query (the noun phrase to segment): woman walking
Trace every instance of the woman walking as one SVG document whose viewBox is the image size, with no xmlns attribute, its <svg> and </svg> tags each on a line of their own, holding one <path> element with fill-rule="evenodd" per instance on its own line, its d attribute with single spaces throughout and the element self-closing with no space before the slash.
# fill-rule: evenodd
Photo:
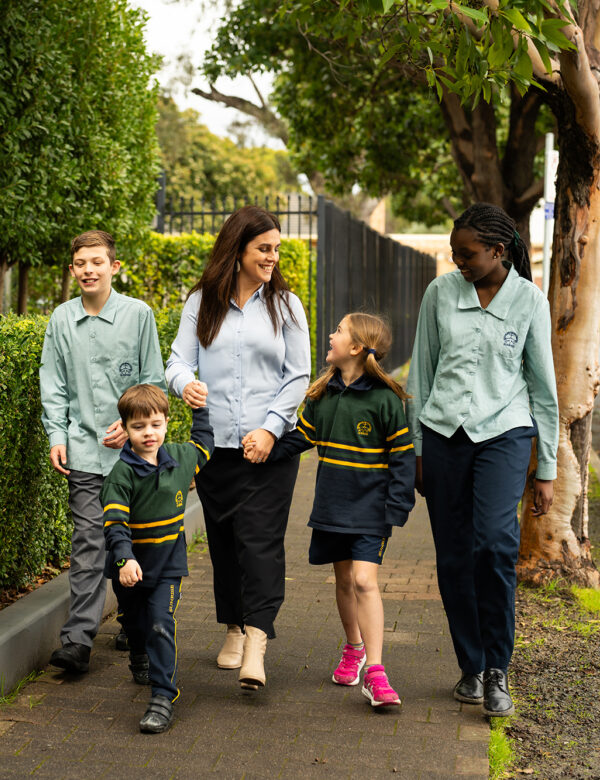
<svg viewBox="0 0 600 780">
<path fill-rule="evenodd" d="M 297 409 L 304 396 L 310 376 L 310 348 L 308 328 L 301 301 L 290 292 L 278 268 L 281 227 L 276 217 L 258 206 L 245 206 L 230 216 L 219 233 L 204 272 L 187 299 L 166 371 L 169 388 L 192 407 L 206 404 L 206 390 L 210 395 L 210 420 L 215 432 L 215 452 L 196 480 L 203 508 L 214 575 L 214 592 L 218 622 L 227 624 L 227 638 L 216 660 L 220 668 L 240 670 L 241 687 L 256 688 L 265 684 L 264 656 L 268 639 L 275 637 L 274 622 L 284 598 L 285 576 L 284 536 L 299 463 L 298 457 L 256 469 L 243 458 L 242 439 L 252 439 L 257 459 L 266 460 L 276 439 L 295 426 Z"/>
<path fill-rule="evenodd" d="M 519 534 L 517 507 L 524 489 L 532 439 L 537 436 L 537 471 L 533 486 L 535 514 L 546 514 L 552 502 L 558 439 L 558 410 L 551 348 L 549 304 L 542 292 L 532 283 L 527 249 L 515 228 L 515 222 L 499 207 L 477 202 L 456 219 L 451 236 L 452 256 L 458 270 L 437 278 L 427 288 L 421 306 L 408 383 L 410 423 L 417 457 L 417 490 L 426 497 L 436 550 L 438 581 L 462 677 L 454 688 L 454 698 L 467 703 L 483 703 L 485 715 L 510 716 L 514 710 L 508 687 L 507 671 L 514 645 L 514 602 Z"/>
</svg>

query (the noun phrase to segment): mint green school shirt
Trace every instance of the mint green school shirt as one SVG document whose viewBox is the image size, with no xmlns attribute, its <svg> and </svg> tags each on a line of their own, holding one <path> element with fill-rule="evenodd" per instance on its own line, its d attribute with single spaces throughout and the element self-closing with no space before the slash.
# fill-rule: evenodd
<svg viewBox="0 0 600 780">
<path fill-rule="evenodd" d="M 556 478 L 556 454 L 558 442 L 558 407 L 551 344 L 549 303 L 542 292 L 532 283 L 519 276 L 512 265 L 505 281 L 486 309 L 481 306 L 474 285 L 464 280 L 458 270 L 437 278 L 428 286 L 421 304 L 408 381 L 408 392 L 412 397 L 408 404 L 409 418 L 416 454 L 422 455 L 422 438 L 421 423 L 447 437 L 451 437 L 461 425 L 473 442 L 481 442 L 517 427 L 532 426 L 532 415 L 538 426 L 537 448 L 538 462 L 536 477 L 544 480 Z"/>
<path fill-rule="evenodd" d="M 108 427 L 120 418 L 117 406 L 118 399 L 127 388 L 138 383 L 152 383 L 166 391 L 163 365 L 153 312 L 146 303 L 112 291 L 98 316 L 91 316 L 85 311 L 80 296 L 60 305 L 52 313 L 45 335 L 40 370 L 40 388 L 43 411 L 42 420 L 51 447 L 63 443 L 67 448 L 67 468 L 106 476 L 119 458 L 120 450 L 106 447 L 102 443 Z"/>
</svg>

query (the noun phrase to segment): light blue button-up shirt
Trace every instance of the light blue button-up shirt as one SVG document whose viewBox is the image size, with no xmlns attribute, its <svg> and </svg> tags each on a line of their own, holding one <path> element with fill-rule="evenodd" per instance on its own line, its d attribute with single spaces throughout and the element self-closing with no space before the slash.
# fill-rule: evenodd
<svg viewBox="0 0 600 780">
<path fill-rule="evenodd" d="M 289 304 L 298 324 L 295 324 L 282 301 L 283 325 L 275 334 L 264 299 L 264 286 L 251 296 L 241 310 L 232 300 L 218 334 L 208 348 L 201 347 L 197 337 L 197 319 L 202 292 L 192 293 L 184 307 L 178 332 L 167 364 L 166 375 L 169 387 L 180 398 L 186 385 L 197 377 L 208 386 L 208 404 L 217 447 L 240 448 L 243 435 L 257 428 L 264 428 L 278 437 L 295 427 L 296 411 L 304 396 L 310 377 L 310 343 L 307 321 L 301 302 L 295 295 L 289 293 Z"/>
<path fill-rule="evenodd" d="M 120 450 L 106 447 L 102 442 L 110 425 L 119 419 L 117 403 L 122 393 L 136 383 L 152 383 L 166 390 L 163 365 L 153 311 L 143 302 L 113 291 L 98 315 L 92 316 L 85 311 L 80 296 L 57 307 L 51 316 L 45 335 L 40 370 L 40 386 L 43 411 L 42 420 L 51 447 L 63 443 L 67 448 L 67 468 L 106 476 L 119 457 Z"/>
<path fill-rule="evenodd" d="M 408 410 L 416 454 L 420 456 L 422 449 L 421 423 L 450 438 L 461 425 L 472 441 L 480 442 L 517 427 L 532 425 L 531 414 L 538 425 L 537 452 L 538 462 L 536 476 L 540 479 L 554 479 L 556 475 L 556 454 L 558 443 L 558 407 L 551 344 L 549 304 L 545 296 L 534 284 L 520 277 L 512 266 L 504 282 L 486 309 L 482 308 L 474 285 L 464 280 L 458 270 L 436 278 L 427 288 L 421 305 L 408 382 L 409 401 Z"/>
</svg>

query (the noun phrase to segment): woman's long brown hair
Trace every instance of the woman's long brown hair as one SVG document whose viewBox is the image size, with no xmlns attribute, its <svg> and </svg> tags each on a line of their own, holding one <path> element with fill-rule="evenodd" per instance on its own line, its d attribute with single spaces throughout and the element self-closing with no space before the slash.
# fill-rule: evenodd
<svg viewBox="0 0 600 780">
<path fill-rule="evenodd" d="M 343 319 L 347 322 L 353 343 L 362 346 L 365 355 L 363 372 L 387 385 L 398 397 L 404 400 L 409 398 L 400 384 L 384 371 L 379 362 L 385 357 L 392 343 L 391 330 L 383 319 L 375 315 L 359 312 L 348 313 Z M 326 393 L 327 385 L 334 375 L 337 369 L 333 366 L 329 366 L 325 371 L 310 387 L 307 392 L 306 397 L 316 401 Z M 366 350 L 370 349 L 376 350 L 374 354 Z"/>
<path fill-rule="evenodd" d="M 273 214 L 258 206 L 249 205 L 241 208 L 229 216 L 218 235 L 205 268 L 199 281 L 190 291 L 188 296 L 197 291 L 202 291 L 197 323 L 197 335 L 201 345 L 206 348 L 212 343 L 218 334 L 229 308 L 230 302 L 236 291 L 236 261 L 241 260 L 246 245 L 258 235 L 273 230 L 281 230 L 279 221 Z M 283 319 L 281 301 L 284 301 L 293 321 L 297 321 L 290 308 L 287 293 L 289 289 L 276 263 L 272 273 L 271 280 L 264 285 L 267 310 L 276 334 Z"/>
</svg>

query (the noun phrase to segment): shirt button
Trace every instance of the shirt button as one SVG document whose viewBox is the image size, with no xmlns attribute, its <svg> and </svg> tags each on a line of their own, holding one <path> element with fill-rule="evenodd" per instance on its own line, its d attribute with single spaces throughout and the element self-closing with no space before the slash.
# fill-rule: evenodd
<svg viewBox="0 0 600 780">
<path fill-rule="evenodd" d="M 90 335 L 91 338 L 95 338 L 95 334 L 96 336 L 95 332 L 91 332 Z"/>
<path fill-rule="evenodd" d="M 94 357 L 92 357 L 91 360 L 91 362 L 96 362 L 96 358 Z"/>
</svg>

